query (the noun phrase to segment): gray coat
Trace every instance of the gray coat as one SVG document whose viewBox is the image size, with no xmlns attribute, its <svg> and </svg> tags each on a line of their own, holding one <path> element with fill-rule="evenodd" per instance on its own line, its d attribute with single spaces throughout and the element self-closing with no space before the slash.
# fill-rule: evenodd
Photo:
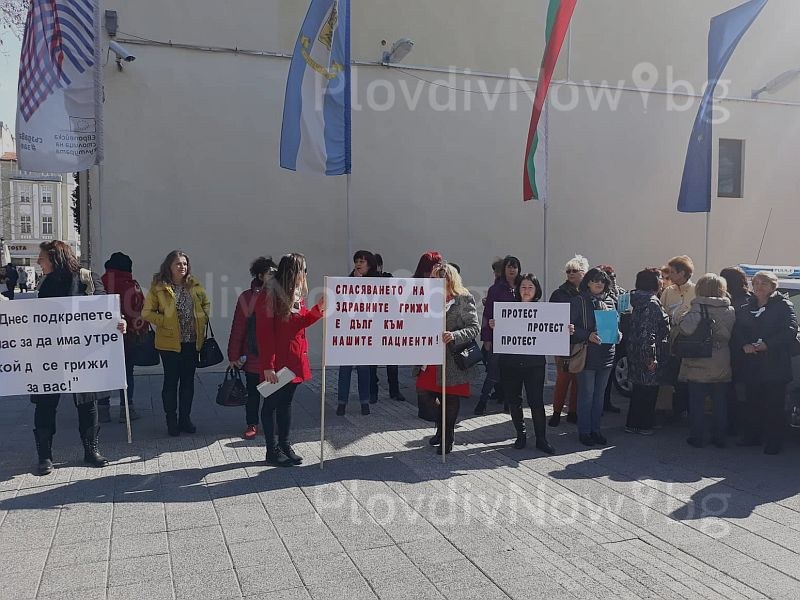
<svg viewBox="0 0 800 600">
<path fill-rule="evenodd" d="M 455 298 L 446 315 L 446 330 L 453 334 L 453 344 L 460 345 L 470 340 L 474 340 L 480 334 L 480 322 L 478 318 L 474 296 L 467 294 Z M 471 382 L 477 371 L 477 365 L 463 371 L 456 366 L 451 350 L 451 343 L 446 350 L 446 381 L 447 387 Z M 441 385 L 441 369 L 437 369 L 437 382 Z M 419 367 L 415 367 L 413 371 L 414 375 L 419 373 Z"/>
<path fill-rule="evenodd" d="M 728 298 L 720 298 L 697 296 L 691 302 L 689 311 L 678 324 L 678 328 L 681 333 L 689 335 L 695 331 L 701 319 L 700 305 L 706 305 L 709 317 L 713 320 L 712 329 L 712 356 L 708 358 L 686 358 L 682 360 L 679 380 L 698 383 L 716 383 L 731 382 L 732 376 L 730 348 L 729 344 L 736 318 L 734 310 Z"/>
</svg>

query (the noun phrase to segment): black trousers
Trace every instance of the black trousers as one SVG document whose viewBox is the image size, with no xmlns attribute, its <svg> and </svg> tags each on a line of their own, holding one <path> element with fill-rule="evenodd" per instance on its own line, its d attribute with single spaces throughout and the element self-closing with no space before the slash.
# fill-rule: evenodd
<svg viewBox="0 0 800 600">
<path fill-rule="evenodd" d="M 264 399 L 261 415 L 262 425 L 266 441 L 267 449 L 275 448 L 275 432 L 277 427 L 278 445 L 288 444 L 291 425 L 291 409 L 293 396 L 299 384 L 295 383 L 289 383 L 271 395 Z"/>
<path fill-rule="evenodd" d="M 760 383 L 756 384 L 748 384 L 746 388 L 746 410 L 747 418 L 744 425 L 747 437 L 753 440 L 759 440 L 766 444 L 775 444 L 780 445 L 782 441 L 786 424 L 785 403 L 786 398 L 787 384 L 783 383 Z"/>
<path fill-rule="evenodd" d="M 524 386 L 528 405 L 531 410 L 534 426 L 534 430 L 537 440 L 544 440 L 546 436 L 546 422 L 543 395 L 543 391 L 545 379 L 545 366 L 540 366 L 529 368 L 509 367 L 500 364 L 500 379 L 505 400 L 508 405 L 511 416 L 518 433 L 524 430 L 524 422 L 521 393 Z"/>
<path fill-rule="evenodd" d="M 634 384 L 625 427 L 641 429 L 652 429 L 654 425 L 655 411 L 659 387 L 658 385 L 646 385 Z"/>
<path fill-rule="evenodd" d="M 195 342 L 181 343 L 181 352 L 159 351 L 164 369 L 164 380 L 162 390 L 162 396 L 163 406 L 168 418 L 174 417 L 177 411 L 180 415 L 180 419 L 185 420 L 190 416 L 194 392 L 194 379 L 197 362 L 197 351 Z"/>
<path fill-rule="evenodd" d="M 33 397 L 35 401 L 34 424 L 35 428 L 41 432 L 46 431 L 53 435 L 56 431 L 56 418 L 57 408 L 60 400 L 61 394 L 48 394 L 44 395 L 37 395 Z M 97 402 L 92 402 L 76 405 L 79 423 L 79 431 L 82 438 L 85 433 L 98 426 L 97 411 Z"/>
<path fill-rule="evenodd" d="M 390 398 L 396 398 L 399 394 L 399 369 L 397 365 L 387 365 L 386 367 L 389 391 Z M 377 366 L 370 367 L 371 377 L 371 382 L 370 389 L 372 397 L 377 398 L 378 386 Z"/>
<path fill-rule="evenodd" d="M 135 385 L 134 376 L 134 368 L 133 359 L 127 356 L 125 358 L 127 391 L 128 404 L 133 407 L 134 383 Z M 110 395 L 109 397 L 98 400 L 98 405 L 103 405 L 110 406 Z M 120 389 L 119 392 L 120 406 L 124 406 L 124 390 Z"/>
<path fill-rule="evenodd" d="M 261 396 L 257 389 L 260 382 L 260 376 L 256 373 L 245 372 L 245 377 L 247 394 L 246 413 L 246 424 L 256 426 L 259 424 L 259 411 L 261 400 Z"/>
</svg>

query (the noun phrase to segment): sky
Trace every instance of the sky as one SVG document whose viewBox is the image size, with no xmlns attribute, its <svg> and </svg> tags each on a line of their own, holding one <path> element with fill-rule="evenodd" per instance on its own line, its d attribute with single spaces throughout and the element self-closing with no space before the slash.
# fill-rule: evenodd
<svg viewBox="0 0 800 600">
<path fill-rule="evenodd" d="M 0 35 L 3 39 L 3 43 L 0 47 L 0 120 L 13 132 L 16 114 L 16 101 L 19 58 L 21 42 L 17 39 L 7 30 L 1 30 Z M 3 151 L 10 151 L 14 149 L 9 132 L 3 130 L 2 147 Z"/>
</svg>

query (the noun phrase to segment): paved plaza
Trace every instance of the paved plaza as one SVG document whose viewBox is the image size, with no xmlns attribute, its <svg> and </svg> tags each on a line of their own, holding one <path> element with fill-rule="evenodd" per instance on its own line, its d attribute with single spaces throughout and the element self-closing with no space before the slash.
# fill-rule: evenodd
<svg viewBox="0 0 800 600">
<path fill-rule="evenodd" d="M 590 449 L 579 445 L 574 424 L 547 431 L 558 454 L 548 458 L 533 448 L 513 450 L 510 418 L 501 412 L 473 418 L 474 401 L 463 407 L 454 450 L 444 465 L 426 442 L 432 430 L 418 418 L 408 369 L 400 369 L 406 403 L 390 401 L 384 385 L 370 416 L 361 416 L 354 390 L 346 417 L 335 417 L 336 370 L 329 371 L 325 469 L 319 467 L 319 374 L 295 396 L 295 449 L 305 457 L 304 466 L 284 469 L 265 466 L 263 440 L 243 441 L 244 408 L 219 408 L 213 401 L 222 374 L 202 373 L 198 379 L 194 413 L 198 435 L 167 438 L 160 401 L 160 376 L 137 376 L 135 401 L 142 418 L 134 423 L 134 444 L 127 445 L 122 423 L 104 424 L 100 442 L 112 465 L 98 470 L 84 467 L 75 411 L 70 398 L 63 397 L 54 445 L 55 473 L 36 478 L 31 405 L 26 397 L 0 400 L 0 599 L 7 600 L 35 598 L 89 600 L 337 599 L 428 600 L 696 598 L 800 598 L 800 445 L 793 439 L 783 454 L 772 458 L 753 448 L 695 449 L 685 444 L 686 429 L 668 426 L 649 438 L 624 434 L 622 415 L 604 416 L 608 448 Z"/>
</svg>

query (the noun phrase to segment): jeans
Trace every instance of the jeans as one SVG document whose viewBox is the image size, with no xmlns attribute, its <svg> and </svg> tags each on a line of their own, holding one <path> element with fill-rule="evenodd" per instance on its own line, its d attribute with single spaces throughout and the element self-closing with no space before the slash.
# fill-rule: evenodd
<svg viewBox="0 0 800 600">
<path fill-rule="evenodd" d="M 705 399 L 707 395 L 711 395 L 713 407 L 712 436 L 714 440 L 724 440 L 727 427 L 727 395 L 728 383 L 706 383 L 688 382 L 690 437 L 702 441 L 704 437 L 705 405 Z"/>
<path fill-rule="evenodd" d="M 511 416 L 518 433 L 525 431 L 521 401 L 521 393 L 524 385 L 528 404 L 531 410 L 536 439 L 542 441 L 546 439 L 545 411 L 543 397 L 543 391 L 545 379 L 545 366 L 525 368 L 514 367 L 501 368 L 501 376 L 505 395 L 505 399 L 509 406 Z"/>
<path fill-rule="evenodd" d="M 53 435 L 56 431 L 56 414 L 61 394 L 48 394 L 44 395 L 35 395 L 34 427 L 39 431 L 46 431 Z M 98 423 L 97 410 L 97 406 L 96 402 L 83 403 L 85 404 L 76 405 L 79 423 L 79 431 L 82 437 L 87 432 L 97 427 Z"/>
<path fill-rule="evenodd" d="M 578 428 L 579 434 L 584 435 L 595 433 L 599 433 L 604 400 L 605 387 L 611 372 L 611 366 L 599 369 L 585 369 L 577 374 L 578 386 Z"/>
<path fill-rule="evenodd" d="M 386 367 L 390 398 L 395 398 L 400 395 L 399 386 L 399 369 L 397 365 L 387 365 Z M 371 369 L 371 376 L 370 393 L 372 398 L 377 398 L 378 392 L 378 385 L 377 366 L 374 366 L 369 368 Z"/>
<path fill-rule="evenodd" d="M 267 448 L 270 451 L 275 448 L 275 431 L 277 425 L 278 444 L 282 446 L 288 444 L 291 424 L 291 408 L 293 396 L 299 384 L 295 383 L 289 383 L 271 395 L 264 399 L 261 413 L 261 417 Z"/>
<path fill-rule="evenodd" d="M 132 359 L 126 356 L 125 361 L 126 372 L 127 394 L 128 402 L 129 406 L 133 406 L 134 384 L 134 365 Z M 110 404 L 110 397 L 102 398 L 97 401 L 98 406 L 102 405 L 109 406 Z M 124 406 L 124 390 L 119 389 L 120 406 Z"/>
<path fill-rule="evenodd" d="M 634 384 L 626 423 L 626 427 L 640 429 L 652 429 L 654 424 L 655 410 L 659 389 L 659 385 L 648 385 Z"/>
<path fill-rule="evenodd" d="M 184 421 L 190 417 L 194 391 L 194 379 L 197 362 L 197 352 L 195 342 L 181 343 L 181 352 L 159 351 L 164 369 L 164 380 L 162 390 L 162 399 L 165 412 L 168 417 L 174 417 L 175 413 L 179 410 L 180 419 Z"/>
<path fill-rule="evenodd" d="M 353 369 L 357 371 L 359 400 L 362 405 L 368 404 L 371 397 L 377 397 L 377 385 L 371 371 L 374 367 L 366 366 L 339 366 L 338 391 L 338 405 L 344 405 L 348 404 L 351 376 Z"/>
<path fill-rule="evenodd" d="M 499 363 L 500 355 L 495 354 L 490 350 L 484 350 L 484 358 L 486 366 L 486 377 L 481 390 L 480 401 L 486 403 L 493 389 L 502 397 L 502 387 L 500 382 Z"/>
<path fill-rule="evenodd" d="M 260 376 L 256 373 L 245 372 L 245 377 L 247 394 L 246 413 L 246 424 L 249 425 L 257 426 L 259 422 L 259 411 L 261 400 L 261 396 L 257 389 L 260 382 Z"/>
</svg>

